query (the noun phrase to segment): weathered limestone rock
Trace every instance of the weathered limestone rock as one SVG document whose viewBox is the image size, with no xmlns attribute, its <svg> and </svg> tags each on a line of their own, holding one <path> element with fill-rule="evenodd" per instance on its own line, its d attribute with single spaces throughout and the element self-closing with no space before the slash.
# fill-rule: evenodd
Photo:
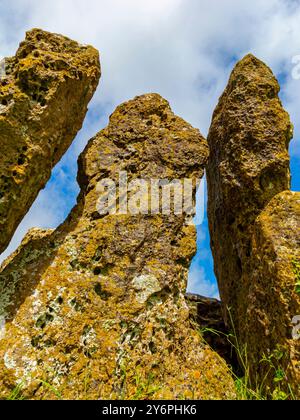
<svg viewBox="0 0 300 420">
<path fill-rule="evenodd" d="M 0 310 L 6 321 L 0 344 L 0 395 L 4 398 L 17 383 L 23 384 L 23 395 L 28 398 L 56 398 L 58 393 L 64 398 L 138 398 L 156 399 L 163 398 L 231 398 L 235 396 L 232 380 L 225 363 L 205 344 L 197 331 L 191 327 L 188 308 L 184 298 L 189 264 L 196 250 L 195 227 L 186 224 L 187 215 L 137 214 L 113 214 L 100 216 L 96 206 L 102 194 L 99 189 L 99 181 L 107 178 L 118 181 L 120 171 L 127 171 L 128 181 L 140 179 L 195 179 L 202 176 L 208 153 L 207 144 L 198 131 L 172 113 L 167 101 L 155 94 L 148 94 L 134 99 L 118 107 L 111 117 L 108 127 L 92 139 L 79 161 L 79 179 L 81 191 L 77 204 L 64 224 L 54 231 L 31 231 L 21 247 L 2 267 L 1 277 Z M 42 384 L 46 382 L 56 389 L 56 394 Z M 124 193 L 117 188 L 117 196 L 124 199 Z M 132 198 L 133 191 L 127 195 Z"/>
<path fill-rule="evenodd" d="M 265 385 L 270 386 L 271 390 L 278 386 L 289 395 L 288 383 L 292 389 L 294 396 L 300 397 L 300 337 L 296 330 L 297 325 L 300 325 L 300 228 L 300 194 L 286 191 L 277 195 L 261 213 L 254 224 L 251 248 L 251 256 L 243 275 L 244 293 L 241 300 L 245 304 L 240 306 L 240 311 L 239 315 L 244 322 L 241 325 L 241 337 L 243 342 L 247 344 L 249 363 L 253 379 L 265 380 Z M 283 374 L 280 382 L 279 373 Z M 278 381 L 274 382 L 275 376 Z"/>
<path fill-rule="evenodd" d="M 299 396 L 299 341 L 292 337 L 293 321 L 300 312 L 299 287 L 296 273 L 300 273 L 300 193 L 289 193 L 290 181 L 288 147 L 292 134 L 291 123 L 278 98 L 279 87 L 270 69 L 251 55 L 245 57 L 235 68 L 225 91 L 215 112 L 208 140 L 211 152 L 208 168 L 209 203 L 209 216 L 215 267 L 225 311 L 230 308 L 233 324 L 242 354 L 247 353 L 247 363 L 253 386 L 259 385 L 267 394 L 285 392 L 288 397 Z"/>
<path fill-rule="evenodd" d="M 237 316 L 237 308 L 245 304 L 240 298 L 245 286 L 241 281 L 245 263 L 251 255 L 250 241 L 254 222 L 260 212 L 276 194 L 290 188 L 290 179 L 288 145 L 292 136 L 292 127 L 288 115 L 283 109 L 278 97 L 279 85 L 269 68 L 263 63 L 252 55 L 248 55 L 235 66 L 227 86 L 214 113 L 208 139 L 211 154 L 207 170 L 209 202 L 208 207 L 212 249 L 221 298 L 224 306 L 226 322 L 230 324 L 225 308 L 230 307 L 235 327 L 239 331 L 239 324 L 245 321 Z"/>
<path fill-rule="evenodd" d="M 0 131 L 1 145 L 0 168 L 0 254 L 7 247 L 18 225 L 29 209 L 40 190 L 44 187 L 50 176 L 51 170 L 68 148 L 81 126 L 87 110 L 87 106 L 98 84 L 100 73 L 99 55 L 95 49 L 89 46 L 83 46 L 63 36 L 34 29 L 27 33 L 25 41 L 21 43 L 15 57 L 5 59 L 5 74 L 0 76 Z"/>
</svg>

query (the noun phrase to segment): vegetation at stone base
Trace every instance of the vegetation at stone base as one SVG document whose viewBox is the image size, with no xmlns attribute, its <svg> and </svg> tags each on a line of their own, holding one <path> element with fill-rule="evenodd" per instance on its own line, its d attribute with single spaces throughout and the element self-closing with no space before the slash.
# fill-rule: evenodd
<svg viewBox="0 0 300 420">
<path fill-rule="evenodd" d="M 54 396 L 57 400 L 63 400 L 63 398 L 61 392 L 55 387 L 46 381 L 41 379 L 39 380 L 40 384 L 40 388 L 41 387 L 48 391 L 45 398 L 42 398 L 46 400 L 49 398 L 53 399 Z M 24 400 L 26 399 L 23 394 L 23 390 L 25 386 L 24 382 L 20 382 L 13 390 L 6 399 L 7 400 Z M 85 369 L 84 385 L 85 395 L 87 395 L 87 390 L 89 382 L 89 369 L 88 364 Z M 84 398 L 87 399 L 89 398 Z"/>
<path fill-rule="evenodd" d="M 294 274 L 295 272 L 296 280 L 296 291 L 299 295 L 300 293 L 300 260 L 295 260 L 295 258 L 292 262 L 293 268 Z"/>
<path fill-rule="evenodd" d="M 270 370 L 274 372 L 274 381 L 277 385 L 273 393 L 269 394 L 265 388 L 264 383 L 258 384 L 257 382 L 254 386 L 249 376 L 249 368 L 247 360 L 247 355 L 246 348 L 242 349 L 238 346 L 235 334 L 229 334 L 227 337 L 233 348 L 238 354 L 245 371 L 244 376 L 240 377 L 235 374 L 231 368 L 231 372 L 235 380 L 237 395 L 237 400 L 296 400 L 291 389 L 289 394 L 281 390 L 281 386 L 286 376 L 284 370 L 275 367 L 274 359 L 278 361 L 282 357 L 280 351 L 275 351 L 271 356 L 262 358 L 262 362 L 268 363 Z M 154 377 L 150 374 L 147 380 L 143 380 L 141 375 L 138 372 L 135 377 L 136 385 L 136 393 L 132 396 L 129 397 L 123 396 L 123 400 L 146 400 L 158 390 L 153 384 Z M 19 383 L 7 398 L 7 400 L 23 400 L 25 399 L 22 394 L 23 385 Z M 51 393 L 58 401 L 63 399 L 59 391 L 54 387 L 46 382 L 41 381 L 41 386 L 49 389 L 49 397 Z M 209 332 L 217 334 L 224 334 L 210 329 Z M 204 335 L 207 330 L 202 330 L 198 332 Z M 123 371 L 124 378 L 126 378 L 126 370 Z"/>
<path fill-rule="evenodd" d="M 25 400 L 25 399 L 22 392 L 24 385 L 25 384 L 21 383 L 19 384 L 18 384 L 7 398 L 7 400 Z M 63 399 L 61 395 L 57 389 L 48 383 L 44 381 L 41 380 L 40 383 L 41 386 L 48 389 L 50 393 L 54 394 L 55 396 L 58 400 L 62 400 Z"/>
<path fill-rule="evenodd" d="M 284 353 L 278 346 L 273 353 L 268 356 L 263 356 L 260 362 L 268 365 L 268 370 L 265 379 L 271 374 L 276 385 L 275 390 L 271 393 L 266 385 L 264 380 L 260 382 L 257 380 L 253 381 L 250 377 L 250 367 L 249 365 L 246 346 L 240 345 L 233 322 L 230 309 L 228 311 L 232 326 L 232 330 L 229 334 L 210 328 L 200 328 L 196 322 L 191 320 L 191 323 L 205 341 L 205 336 L 207 333 L 225 336 L 229 343 L 232 349 L 236 354 L 244 375 L 237 374 L 232 366 L 228 366 L 235 381 L 237 400 L 296 400 L 290 385 L 288 384 L 289 393 L 283 391 L 282 383 L 286 383 L 286 375 L 284 369 L 280 366 L 280 362 L 284 357 Z M 137 371 L 135 376 L 129 380 L 127 373 L 126 365 L 122 365 L 120 374 L 123 380 L 123 391 L 121 394 L 121 399 L 128 400 L 147 400 L 159 390 L 157 385 L 154 385 L 155 377 L 151 372 L 146 379 L 141 372 Z M 53 386 L 45 381 L 40 380 L 40 386 L 49 390 L 49 397 L 54 397 L 59 400 L 63 399 L 61 393 Z M 22 394 L 23 384 L 20 382 L 7 398 L 7 400 L 25 400 Z M 136 392 L 132 395 L 126 395 L 127 382 L 134 380 Z M 88 368 L 87 366 L 85 378 L 85 390 L 88 386 Z M 300 264 L 293 262 L 297 271 L 296 275 L 298 280 Z M 225 360 L 220 356 L 220 360 L 225 364 Z"/>
<path fill-rule="evenodd" d="M 145 382 L 140 374 L 141 373 L 137 373 L 135 377 L 136 386 L 137 390 L 135 394 L 131 399 L 134 400 L 142 400 L 147 399 L 152 395 L 156 393 L 159 389 L 159 387 L 154 385 L 153 386 L 154 375 L 150 373 L 146 381 Z"/>
<path fill-rule="evenodd" d="M 205 340 L 205 334 L 207 333 L 226 336 L 227 339 L 232 348 L 232 351 L 236 353 L 243 371 L 243 376 L 236 374 L 233 368 L 229 366 L 230 371 L 235 381 L 237 400 L 296 400 L 291 388 L 288 383 L 289 393 L 284 392 L 281 385 L 286 381 L 286 375 L 284 370 L 280 366 L 280 361 L 285 356 L 279 347 L 270 355 L 262 357 L 261 363 L 266 363 L 269 369 L 265 377 L 266 378 L 272 373 L 274 382 L 276 386 L 275 390 L 271 393 L 265 384 L 265 381 L 253 383 L 249 374 L 250 368 L 247 355 L 247 348 L 239 343 L 234 327 L 232 327 L 232 332 L 228 334 L 209 328 L 199 329 L 195 322 L 191 321 L 196 328 L 203 339 Z M 157 385 L 154 385 L 155 376 L 151 374 L 146 378 L 138 371 L 133 379 L 136 386 L 136 391 L 134 395 L 126 395 L 127 375 L 126 366 L 122 366 L 121 373 L 123 380 L 123 387 L 124 393 L 120 396 L 125 400 L 146 400 L 156 393 L 158 389 Z M 63 399 L 61 394 L 56 388 L 45 381 L 40 380 L 40 385 L 49 390 L 49 397 L 54 397 L 59 400 Z M 7 398 L 7 400 L 25 400 L 22 394 L 23 384 L 20 382 Z M 85 378 L 85 389 L 88 385 L 88 373 Z M 226 362 L 220 357 L 220 359 L 224 364 Z"/>
<path fill-rule="evenodd" d="M 152 384 L 155 378 L 153 374 L 149 374 L 145 381 L 144 377 L 138 371 L 134 377 L 134 381 L 136 386 L 136 391 L 134 395 L 128 397 L 125 393 L 127 377 L 126 367 L 122 367 L 121 374 L 124 380 L 124 394 L 122 395 L 122 399 L 127 400 L 147 400 L 152 395 L 158 391 L 158 386 Z M 24 383 L 19 383 L 7 398 L 7 400 L 23 400 L 25 399 L 22 394 Z M 63 398 L 60 392 L 53 386 L 46 382 L 41 380 L 40 383 L 41 386 L 49 390 L 49 397 L 51 393 L 53 398 L 54 395 L 58 400 L 62 400 Z M 87 375 L 85 381 L 85 387 L 87 387 Z"/>
<path fill-rule="evenodd" d="M 232 349 L 236 354 L 243 372 L 243 377 L 236 374 L 231 366 L 229 366 L 232 375 L 235 380 L 237 395 L 237 400 L 296 400 L 290 385 L 288 384 L 289 393 L 283 391 L 282 386 L 284 382 L 286 383 L 286 374 L 284 370 L 280 365 L 280 361 L 284 358 L 284 354 L 279 345 L 274 352 L 268 356 L 263 356 L 260 362 L 268 365 L 268 370 L 263 381 L 253 380 L 250 377 L 250 367 L 247 352 L 247 347 L 240 344 L 237 336 L 232 318 L 230 308 L 228 311 L 232 327 L 232 331 L 228 334 L 212 329 L 197 329 L 201 335 L 205 340 L 205 333 L 227 336 L 226 337 Z M 276 384 L 275 390 L 271 393 L 265 382 L 267 378 L 272 373 L 274 383 Z"/>
<path fill-rule="evenodd" d="M 19 383 L 7 398 L 7 400 L 22 400 L 24 399 L 22 395 L 22 391 L 23 385 L 22 383 Z"/>
</svg>

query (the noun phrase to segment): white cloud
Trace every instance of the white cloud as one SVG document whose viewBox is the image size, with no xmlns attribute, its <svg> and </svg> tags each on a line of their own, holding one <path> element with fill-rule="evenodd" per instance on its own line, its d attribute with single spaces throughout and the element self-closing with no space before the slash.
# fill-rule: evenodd
<svg viewBox="0 0 300 420">
<path fill-rule="evenodd" d="M 213 110 L 226 83 L 234 62 L 248 52 L 252 52 L 269 64 L 277 74 L 287 72 L 283 88 L 284 102 L 290 112 L 296 128 L 296 138 L 291 149 L 292 153 L 300 155 L 300 126 L 297 113 L 300 108 L 300 81 L 292 78 L 292 57 L 300 53 L 300 4 L 298 0 L 254 0 L 250 2 L 238 0 L 157 0 L 148 1 L 125 0 L 0 0 L 1 9 L 0 24 L 0 56 L 13 55 L 26 30 L 36 27 L 65 34 L 83 43 L 89 43 L 98 48 L 101 54 L 102 68 L 103 73 L 99 88 L 90 106 L 90 110 L 81 133 L 68 154 L 66 166 L 74 170 L 78 154 L 92 135 L 105 125 L 108 116 L 118 104 L 139 94 L 156 91 L 169 100 L 175 112 L 199 128 L 203 134 L 207 133 Z M 47 194 L 41 195 L 19 229 L 18 234 L 13 240 L 10 251 L 15 247 L 27 226 L 53 225 L 61 218 L 65 197 L 61 191 L 46 189 Z"/>
<path fill-rule="evenodd" d="M 220 299 L 218 288 L 216 284 L 212 280 L 207 278 L 206 273 L 204 268 L 199 266 L 195 264 L 196 265 L 192 265 L 189 275 L 189 280 L 188 287 L 187 291 L 193 293 L 197 292 L 199 295 L 213 298 Z"/>
<path fill-rule="evenodd" d="M 97 103 L 110 104 L 111 112 L 115 105 L 136 95 L 149 91 L 157 91 L 170 100 L 175 110 L 206 133 L 214 106 L 227 80 L 232 64 L 230 57 L 239 58 L 251 50 L 267 62 L 277 71 L 290 68 L 292 55 L 300 53 L 298 43 L 300 32 L 299 24 L 300 8 L 293 10 L 290 5 L 295 4 L 299 6 L 298 2 L 278 0 L 254 0 L 250 2 L 241 2 L 240 0 L 212 1 L 187 0 L 155 0 L 148 2 L 137 0 L 88 0 L 84 2 L 75 0 L 15 0 L 14 2 L 2 0 L 1 37 L 10 48 L 11 55 L 25 31 L 32 27 L 40 27 L 65 34 L 84 43 L 91 43 L 101 51 L 103 74 L 101 86 L 96 96 Z"/>
</svg>

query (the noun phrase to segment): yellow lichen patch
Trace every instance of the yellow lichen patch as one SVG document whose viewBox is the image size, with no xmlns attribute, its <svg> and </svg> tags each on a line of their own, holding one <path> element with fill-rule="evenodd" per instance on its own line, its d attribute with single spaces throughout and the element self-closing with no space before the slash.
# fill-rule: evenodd
<svg viewBox="0 0 300 420">
<path fill-rule="evenodd" d="M 266 386 L 273 390 L 276 386 L 288 395 L 292 389 L 294 396 L 300 395 L 299 383 L 300 349 L 298 340 L 292 338 L 293 318 L 300 314 L 300 297 L 297 292 L 293 261 L 300 258 L 299 240 L 300 224 L 300 194 L 287 191 L 275 196 L 255 221 L 251 245 L 252 253 L 248 263 L 248 268 L 243 277 L 243 283 L 246 287 L 242 296 L 246 309 L 244 313 L 245 324 L 241 329 L 241 339 L 247 344 L 249 361 L 252 375 L 264 380 Z M 274 381 L 277 371 L 282 371 L 289 381 Z M 258 360 L 262 360 L 259 371 L 255 367 Z"/>
<path fill-rule="evenodd" d="M 208 138 L 210 157 L 207 170 L 208 188 L 208 209 L 212 249 L 217 277 L 227 325 L 235 330 L 240 353 L 247 353 L 247 369 L 251 374 L 252 385 L 263 384 L 259 386 L 267 395 L 276 388 L 286 392 L 286 398 L 291 391 L 298 395 L 299 369 L 299 349 L 292 339 L 292 320 L 300 311 L 291 262 L 294 254 L 299 254 L 299 201 L 290 191 L 290 161 L 288 146 L 293 134 L 293 128 L 288 113 L 284 110 L 278 94 L 280 87 L 270 68 L 250 53 L 238 62 L 231 74 L 228 84 L 215 110 Z M 278 345 L 285 349 L 280 356 L 280 361 L 273 359 Z M 291 385 L 279 375 L 286 370 L 290 372 Z"/>
<path fill-rule="evenodd" d="M 5 74 L 0 81 L 0 131 L 2 152 L 0 159 L 0 253 L 4 251 L 20 222 L 32 204 L 39 192 L 50 178 L 51 170 L 65 152 L 81 127 L 90 100 L 98 84 L 100 74 L 99 53 L 91 47 L 81 45 L 63 36 L 35 29 L 26 34 L 26 39 L 20 45 L 15 57 L 6 59 Z"/>
<path fill-rule="evenodd" d="M 1 397 L 6 397 L 17 382 L 23 382 L 23 396 L 27 398 L 100 399 L 231 398 L 235 396 L 232 379 L 224 362 L 204 344 L 203 340 L 190 324 L 188 308 L 184 298 L 189 263 L 195 249 L 195 229 L 185 225 L 186 216 L 141 214 L 103 215 L 97 213 L 97 180 L 108 177 L 118 182 L 120 169 L 127 172 L 129 181 L 139 178 L 158 178 L 170 175 L 172 179 L 202 177 L 207 155 L 207 144 L 198 131 L 172 113 L 167 101 L 155 94 L 147 94 L 121 105 L 111 117 L 108 127 L 91 141 L 79 161 L 79 181 L 82 189 L 77 206 L 62 226 L 41 238 L 29 236 L 14 256 L 4 265 L 1 275 L 8 289 L 12 275 L 16 276 L 23 291 L 13 306 L 3 340 L 0 341 L 0 358 L 5 366 L 0 371 Z M 51 384 L 52 391 L 42 384 Z"/>
</svg>

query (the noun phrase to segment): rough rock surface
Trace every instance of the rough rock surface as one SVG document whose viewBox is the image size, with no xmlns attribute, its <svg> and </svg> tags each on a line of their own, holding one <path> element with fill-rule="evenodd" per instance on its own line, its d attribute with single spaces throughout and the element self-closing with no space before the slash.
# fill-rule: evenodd
<svg viewBox="0 0 300 420">
<path fill-rule="evenodd" d="M 279 86 L 270 69 L 250 54 L 237 64 L 232 74 L 228 85 L 214 114 L 208 140 L 211 153 L 208 169 L 209 203 L 209 218 L 215 267 L 228 324 L 235 329 L 241 353 L 247 352 L 247 363 L 253 386 L 259 385 L 266 392 L 284 392 L 289 396 L 299 396 L 299 341 L 292 337 L 294 316 L 300 315 L 299 285 L 300 215 L 300 194 L 289 192 L 290 179 L 288 147 L 292 134 L 292 127 L 288 115 L 283 109 L 278 96 Z M 231 321 L 226 309 L 230 307 Z"/>
<path fill-rule="evenodd" d="M 244 321 L 241 325 L 241 340 L 247 344 L 249 361 L 254 381 L 257 377 L 262 383 L 263 377 L 268 386 L 272 389 L 279 385 L 286 393 L 290 393 L 287 383 L 291 386 L 294 396 L 300 397 L 300 341 L 295 329 L 300 323 L 300 216 L 300 194 L 287 191 L 277 195 L 261 213 L 254 224 L 251 247 L 252 253 L 243 276 L 244 292 L 242 299 L 244 305 L 240 307 L 239 315 Z M 274 384 L 274 379 L 281 370 L 283 374 L 283 380 Z M 292 321 L 297 315 L 299 320 Z"/>
<path fill-rule="evenodd" d="M 229 331 L 224 322 L 222 310 L 222 305 L 220 301 L 216 299 L 209 298 L 195 294 L 188 293 L 185 296 L 190 312 L 190 316 L 202 333 L 203 337 L 213 350 L 217 352 L 236 372 L 240 373 L 237 360 L 229 338 Z"/>
<path fill-rule="evenodd" d="M 51 170 L 68 148 L 81 126 L 87 110 L 87 106 L 98 84 L 100 73 L 99 54 L 93 47 L 81 45 L 65 37 L 35 29 L 27 33 L 15 56 L 5 60 L 5 72 L 0 79 L 0 131 L 1 145 L 0 168 L 0 253 L 5 250 L 18 225 L 31 206 L 39 191 L 44 187 L 50 176 Z"/>
<path fill-rule="evenodd" d="M 111 117 L 108 127 L 92 139 L 79 161 L 79 179 L 81 191 L 77 204 L 64 224 L 54 231 L 31 231 L 17 252 L 4 263 L 1 274 L 0 310 L 6 321 L 0 344 L 0 396 L 6 396 L 17 382 L 22 384 L 24 396 L 28 398 L 55 398 L 60 395 L 64 398 L 141 398 L 145 399 L 174 398 L 234 398 L 233 383 L 225 363 L 205 344 L 197 331 L 191 327 L 188 308 L 184 298 L 189 264 L 196 250 L 196 235 L 194 226 L 186 225 L 186 215 L 99 215 L 96 210 L 99 193 L 97 186 L 99 179 L 108 178 L 118 180 L 120 170 L 127 171 L 129 180 L 157 178 L 176 179 L 202 177 L 208 154 L 207 144 L 198 131 L 172 113 L 167 101 L 154 93 L 136 98 L 118 107 Z M 56 389 L 56 394 L 42 384 L 46 382 Z"/>
<path fill-rule="evenodd" d="M 284 110 L 278 96 L 279 84 L 268 67 L 252 55 L 248 55 L 237 64 L 232 73 L 227 87 L 214 113 L 208 139 L 211 154 L 207 170 L 208 190 L 208 208 L 212 250 L 214 258 L 215 272 L 218 280 L 221 298 L 224 308 L 226 322 L 229 324 L 226 308 L 230 306 L 235 327 L 239 331 L 239 324 L 245 321 L 237 316 L 237 307 L 245 304 L 240 297 L 244 287 L 241 280 L 245 263 L 251 255 L 250 242 L 254 221 L 260 212 L 276 194 L 290 188 L 290 177 L 288 147 L 292 134 L 292 126 L 288 115 Z"/>
</svg>

